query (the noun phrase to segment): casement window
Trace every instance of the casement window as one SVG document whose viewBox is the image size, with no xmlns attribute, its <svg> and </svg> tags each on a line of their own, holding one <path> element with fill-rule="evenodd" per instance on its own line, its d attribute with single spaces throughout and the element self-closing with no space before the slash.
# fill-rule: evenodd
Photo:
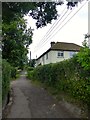
<svg viewBox="0 0 90 120">
<path fill-rule="evenodd" d="M 44 55 L 42 58 L 42 61 L 44 61 Z"/>
<path fill-rule="evenodd" d="M 48 59 L 48 52 L 46 55 L 46 59 Z"/>
<path fill-rule="evenodd" d="M 64 51 L 58 51 L 57 54 L 58 59 L 60 57 L 64 57 Z"/>
<path fill-rule="evenodd" d="M 77 53 L 73 51 L 70 51 L 69 55 L 70 53 L 70 57 L 73 57 L 74 53 L 75 54 Z"/>
</svg>

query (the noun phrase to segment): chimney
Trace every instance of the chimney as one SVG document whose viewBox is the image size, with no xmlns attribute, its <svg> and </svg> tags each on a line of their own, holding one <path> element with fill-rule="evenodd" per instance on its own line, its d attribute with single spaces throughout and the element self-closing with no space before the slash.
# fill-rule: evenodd
<svg viewBox="0 0 90 120">
<path fill-rule="evenodd" d="M 56 42 L 51 42 L 51 48 L 55 43 Z"/>
</svg>

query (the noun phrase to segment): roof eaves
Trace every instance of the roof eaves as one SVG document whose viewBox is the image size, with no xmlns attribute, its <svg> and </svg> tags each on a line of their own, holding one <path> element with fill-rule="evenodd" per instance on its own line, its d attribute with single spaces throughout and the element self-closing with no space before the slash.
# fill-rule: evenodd
<svg viewBox="0 0 90 120">
<path fill-rule="evenodd" d="M 37 61 L 39 59 L 51 50 L 51 48 L 49 48 L 49 49 L 36 59 Z"/>
<path fill-rule="evenodd" d="M 60 49 L 52 49 L 50 50 L 57 51 L 61 51 L 59 50 L 64 51 L 81 51 L 79 50 L 72 50 Z"/>
</svg>

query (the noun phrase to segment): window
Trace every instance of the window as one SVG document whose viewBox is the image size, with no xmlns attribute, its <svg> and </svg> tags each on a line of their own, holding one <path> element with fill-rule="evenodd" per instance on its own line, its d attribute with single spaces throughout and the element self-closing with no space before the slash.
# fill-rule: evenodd
<svg viewBox="0 0 90 120">
<path fill-rule="evenodd" d="M 46 59 L 48 59 L 48 52 L 46 55 Z"/>
<path fill-rule="evenodd" d="M 42 58 L 42 66 L 44 63 L 44 55 Z"/>
<path fill-rule="evenodd" d="M 64 51 L 58 51 L 57 56 L 58 57 L 64 57 Z"/>
<path fill-rule="evenodd" d="M 70 57 L 73 57 L 74 54 L 76 54 L 76 52 L 72 51 L 70 51 Z"/>
</svg>

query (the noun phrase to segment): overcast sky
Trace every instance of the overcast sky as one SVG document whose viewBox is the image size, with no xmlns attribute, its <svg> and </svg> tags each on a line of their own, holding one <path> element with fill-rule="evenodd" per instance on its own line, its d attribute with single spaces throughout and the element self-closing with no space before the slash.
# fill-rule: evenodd
<svg viewBox="0 0 90 120">
<path fill-rule="evenodd" d="M 60 42 L 66 42 L 75 43 L 79 45 L 82 45 L 82 43 L 84 39 L 84 34 L 88 33 L 88 4 L 87 2 L 82 9 L 81 6 L 86 2 L 82 2 L 82 4 L 79 4 L 77 8 L 76 6 L 72 11 L 71 13 L 71 10 L 68 10 L 67 14 L 58 22 L 52 30 L 51 28 L 51 33 L 47 35 L 47 38 L 46 37 L 46 36 L 45 36 L 49 29 L 49 32 L 51 27 L 56 21 L 57 21 L 59 20 L 54 20 L 53 19 L 52 24 L 48 24 L 48 25 L 42 28 L 36 29 L 35 20 L 31 19 L 33 18 L 31 17 L 26 16 L 25 19 L 27 19 L 28 23 L 28 28 L 30 25 L 33 30 L 34 28 L 33 34 L 34 32 L 33 37 L 33 43 L 30 45 L 31 57 L 33 59 L 37 57 L 35 56 L 39 57 L 44 52 L 48 49 L 50 48 L 50 43 L 51 41 Z M 65 9 L 66 5 L 63 5 L 57 8 L 58 12 L 58 14 L 62 16 L 66 10 Z M 69 20 L 70 18 L 70 21 L 65 25 L 64 24 L 65 24 L 67 20 Z M 73 16 L 71 20 L 70 17 L 74 15 L 74 18 Z M 77 14 L 76 12 L 79 10 L 79 11 Z M 65 20 L 63 23 L 62 21 L 65 19 Z M 63 14 L 61 14 L 62 12 L 63 10 Z M 60 29 L 61 27 L 63 28 L 61 29 Z M 44 39 L 41 38 L 45 37 L 44 38 Z M 68 18 L 67 16 L 68 14 Z M 64 25 L 64 27 L 61 26 L 63 26 Z M 51 38 L 50 36 L 51 34 Z M 60 20 L 60 17 L 59 18 Z M 43 42 L 40 42 L 41 41 Z"/>
</svg>

